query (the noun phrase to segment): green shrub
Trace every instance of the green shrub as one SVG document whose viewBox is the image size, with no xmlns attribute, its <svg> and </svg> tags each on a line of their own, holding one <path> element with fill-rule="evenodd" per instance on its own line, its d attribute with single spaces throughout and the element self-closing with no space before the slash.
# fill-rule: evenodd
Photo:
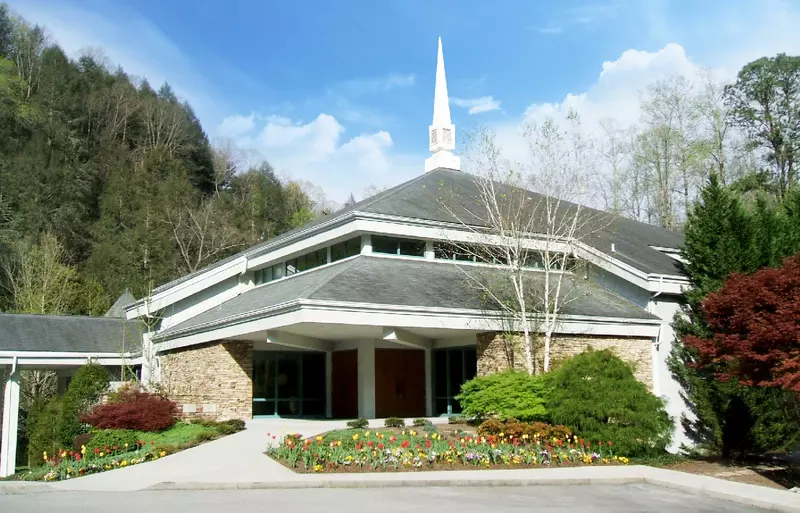
<svg viewBox="0 0 800 513">
<path fill-rule="evenodd" d="M 462 415 L 453 415 L 449 417 L 448 418 L 448 423 L 451 424 L 463 424 L 467 423 L 468 419 L 466 416 Z"/>
<path fill-rule="evenodd" d="M 405 422 L 403 418 L 395 417 L 390 417 L 386 419 L 385 420 L 385 426 L 388 427 L 393 427 L 397 428 L 405 426 Z"/>
<path fill-rule="evenodd" d="M 431 422 L 430 421 L 423 427 L 423 431 L 430 434 L 439 433 L 439 431 L 438 427 Z"/>
<path fill-rule="evenodd" d="M 213 430 L 206 430 L 208 431 L 203 431 L 199 433 L 195 436 L 194 441 L 198 443 L 201 442 L 213 440 L 219 437 L 219 433 Z"/>
<path fill-rule="evenodd" d="M 59 449 L 64 448 L 59 439 L 59 422 L 62 404 L 60 398 L 53 398 L 48 401 L 34 405 L 29 409 L 28 426 L 28 464 L 31 469 L 44 465 L 43 453 L 46 452 L 50 455 L 55 454 Z"/>
<path fill-rule="evenodd" d="M 88 431 L 87 425 L 81 421 L 80 417 L 88 412 L 101 398 L 108 390 L 110 378 L 108 371 L 100 365 L 93 363 L 88 363 L 78 369 L 70 382 L 62 401 L 62 405 L 58 422 L 58 440 L 63 447 L 71 447 L 75 437 Z"/>
<path fill-rule="evenodd" d="M 369 425 L 368 419 L 363 418 L 359 418 L 347 422 L 346 424 L 348 428 L 353 429 L 366 429 Z"/>
<path fill-rule="evenodd" d="M 89 440 L 85 444 L 88 452 L 94 452 L 95 448 L 105 452 L 112 451 L 128 451 L 138 449 L 138 441 L 140 440 L 137 431 L 117 429 L 110 429 L 108 430 L 101 430 L 94 432 Z"/>
<path fill-rule="evenodd" d="M 423 427 L 427 425 L 430 421 L 424 418 L 415 418 L 413 421 L 413 426 L 418 427 Z"/>
<path fill-rule="evenodd" d="M 653 395 L 634 377 L 631 367 L 608 350 L 596 351 L 590 350 L 565 361 L 561 367 L 548 375 L 550 391 L 547 407 L 552 421 L 569 427 L 589 443 L 612 441 L 615 453 L 626 456 L 639 456 L 663 453 L 671 438 L 673 423 L 665 410 L 663 401 Z"/>
<path fill-rule="evenodd" d="M 246 426 L 244 420 L 240 419 L 231 419 L 221 422 L 229 426 L 236 432 L 244 430 Z"/>
<path fill-rule="evenodd" d="M 506 371 L 501 373 L 477 377 L 463 384 L 460 393 L 456 398 L 461 405 L 465 415 L 472 416 L 482 419 L 497 416 L 503 419 L 514 418 L 523 421 L 544 420 L 548 417 L 545 405 L 547 392 L 545 379 L 541 376 L 531 376 L 524 372 L 516 371 Z"/>
</svg>

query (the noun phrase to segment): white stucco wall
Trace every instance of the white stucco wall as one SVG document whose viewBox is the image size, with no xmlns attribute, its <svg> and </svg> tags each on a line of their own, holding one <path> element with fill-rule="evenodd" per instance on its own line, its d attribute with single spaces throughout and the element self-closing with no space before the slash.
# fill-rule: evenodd
<svg viewBox="0 0 800 513">
<path fill-rule="evenodd" d="M 681 419 L 690 413 L 681 397 L 681 387 L 674 379 L 667 365 L 670 354 L 673 347 L 675 335 L 671 324 L 675 314 L 679 310 L 678 297 L 665 295 L 654 297 L 649 303 L 648 310 L 663 320 L 659 337 L 654 351 L 654 375 L 657 383 L 656 394 L 666 399 L 668 412 L 673 418 L 676 426 L 670 451 L 677 452 L 682 445 L 691 446 L 691 441 L 681 427 Z"/>
</svg>

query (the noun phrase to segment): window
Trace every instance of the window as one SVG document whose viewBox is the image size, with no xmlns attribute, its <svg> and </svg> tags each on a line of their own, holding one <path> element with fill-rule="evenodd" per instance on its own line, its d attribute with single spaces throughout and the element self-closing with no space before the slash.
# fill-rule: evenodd
<svg viewBox="0 0 800 513">
<path fill-rule="evenodd" d="M 460 393 L 462 384 L 475 377 L 477 370 L 477 354 L 474 346 L 440 349 L 433 350 L 432 378 L 434 401 L 434 415 L 449 415 L 461 412 L 461 406 L 454 397 Z"/>
<path fill-rule="evenodd" d="M 441 243 L 436 243 L 434 248 L 435 258 L 438 259 L 454 260 L 459 261 L 470 261 L 474 262 L 483 260 L 477 259 L 476 254 L 480 253 L 479 248 L 473 248 L 466 246 L 458 246 L 453 244 Z"/>
<path fill-rule="evenodd" d="M 312 269 L 327 263 L 327 248 L 321 248 L 319 250 L 302 255 L 287 261 L 285 267 L 287 276 L 290 275 Z"/>
<path fill-rule="evenodd" d="M 331 261 L 333 262 L 359 254 L 361 250 L 361 236 L 335 244 L 331 248 Z"/>
<path fill-rule="evenodd" d="M 372 251 L 379 253 L 423 257 L 425 250 L 425 241 L 410 239 L 402 239 L 376 235 L 372 235 Z"/>
<path fill-rule="evenodd" d="M 284 264 L 280 263 L 272 266 L 254 271 L 254 283 L 257 285 L 270 282 L 279 279 L 283 277 Z"/>
</svg>

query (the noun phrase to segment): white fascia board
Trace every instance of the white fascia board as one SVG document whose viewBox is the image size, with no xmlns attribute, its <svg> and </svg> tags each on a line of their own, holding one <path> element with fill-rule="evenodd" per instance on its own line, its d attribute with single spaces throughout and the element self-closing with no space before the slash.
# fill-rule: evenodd
<svg viewBox="0 0 800 513">
<path fill-rule="evenodd" d="M 434 240 L 442 240 L 465 243 L 499 243 L 501 238 L 489 234 L 478 233 L 452 223 L 441 223 L 374 214 L 361 214 L 365 219 L 357 221 L 360 231 Z M 689 284 L 685 277 L 674 275 L 666 275 L 648 274 L 614 258 L 610 255 L 580 241 L 576 241 L 571 244 L 563 242 L 549 242 L 553 251 L 574 250 L 577 257 L 586 260 L 623 279 L 645 290 L 655 292 L 659 290 L 659 280 L 664 277 L 664 283 Z M 531 234 L 531 239 L 525 246 L 535 250 L 542 250 L 542 234 Z M 679 293 L 680 290 L 663 289 L 661 293 Z"/>
<path fill-rule="evenodd" d="M 333 244 L 335 240 L 340 239 L 344 240 L 353 237 L 361 231 L 360 224 L 353 216 L 349 216 L 345 221 L 340 221 L 325 231 L 314 234 L 293 243 L 288 242 L 272 251 L 256 256 L 252 257 L 248 263 L 248 269 L 254 269 L 275 262 L 279 262 L 298 254 L 303 254 L 318 248 Z"/>
<path fill-rule="evenodd" d="M 246 272 L 248 265 L 248 260 L 246 256 L 241 257 L 209 270 L 192 278 L 153 295 L 149 299 L 145 298 L 126 308 L 126 318 L 131 319 L 148 316 L 159 311 L 166 307 L 233 276 Z"/>
<path fill-rule="evenodd" d="M 0 351 L 0 364 L 10 364 L 16 359 L 18 365 L 35 366 L 66 366 L 85 365 L 89 359 L 99 364 L 112 366 L 128 364 L 129 365 L 136 365 L 141 363 L 141 356 L 133 353 L 126 354 L 114 353 L 97 353 L 30 351 Z"/>
<path fill-rule="evenodd" d="M 462 309 L 431 308 L 309 300 L 303 300 L 255 313 L 223 319 L 216 323 L 172 334 L 170 338 L 156 344 L 159 352 L 212 341 L 244 336 L 250 333 L 259 333 L 301 323 L 311 323 L 368 326 L 390 326 L 396 329 L 411 328 L 429 328 L 479 332 L 484 331 L 502 331 L 503 323 L 499 315 L 493 316 L 481 311 Z M 556 333 L 573 334 L 631 336 L 654 338 L 658 336 L 661 321 L 653 319 L 628 319 L 580 316 L 561 316 Z"/>
<path fill-rule="evenodd" d="M 297 233 L 286 239 L 259 249 L 258 254 L 247 255 L 201 274 L 154 295 L 147 306 L 142 300 L 129 307 L 126 314 L 129 319 L 155 312 L 229 277 L 272 263 L 328 245 L 337 240 L 343 240 L 361 233 L 375 233 L 430 240 L 439 240 L 469 243 L 483 243 L 500 242 L 500 237 L 478 232 L 481 227 L 470 229 L 458 224 L 355 211 Z M 641 288 L 653 292 L 674 293 L 668 290 L 658 288 L 660 275 L 650 275 L 614 258 L 610 255 L 577 240 L 571 244 L 551 242 L 553 251 L 573 249 L 578 257 L 589 261 L 611 273 Z M 532 249 L 541 249 L 543 234 L 531 234 L 531 240 L 526 245 Z M 671 280 L 688 285 L 688 281 L 681 276 L 663 275 Z"/>
</svg>

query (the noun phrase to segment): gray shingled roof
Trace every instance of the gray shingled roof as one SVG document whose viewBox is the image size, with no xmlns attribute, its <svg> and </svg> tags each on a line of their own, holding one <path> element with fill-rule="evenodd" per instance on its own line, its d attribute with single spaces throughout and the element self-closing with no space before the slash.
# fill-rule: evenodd
<svg viewBox="0 0 800 513">
<path fill-rule="evenodd" d="M 478 191 L 474 176 L 464 172 L 445 169 L 438 169 L 424 174 L 327 216 L 321 217 L 301 227 L 264 242 L 193 273 L 188 274 L 155 289 L 159 292 L 182 282 L 192 277 L 244 255 L 250 258 L 263 253 L 293 237 L 299 232 L 332 220 L 340 219 L 355 212 L 382 214 L 434 221 L 451 222 L 457 221 L 441 205 L 446 200 L 453 211 L 479 211 Z M 585 242 L 605 253 L 610 253 L 612 242 L 616 250 L 614 257 L 646 273 L 681 275 L 678 262 L 650 246 L 677 248 L 684 242 L 682 234 L 668 231 L 659 227 L 620 217 L 612 219 L 606 213 L 584 207 L 584 213 L 588 216 L 611 219 L 604 226 L 587 237 Z M 563 202 L 564 208 L 575 208 L 574 204 Z M 538 194 L 530 193 L 534 197 L 542 197 Z"/>
<path fill-rule="evenodd" d="M 372 256 L 358 256 L 350 260 L 302 273 L 290 278 L 263 285 L 246 292 L 159 334 L 156 338 L 168 338 L 178 332 L 221 322 L 232 316 L 246 316 L 259 310 L 301 299 L 339 301 L 376 304 L 444 308 L 491 310 L 481 299 L 481 294 L 464 272 L 468 271 L 486 283 L 486 278 L 502 279 L 502 275 L 492 268 L 476 266 L 457 266 L 451 263 Z M 570 299 L 562 311 L 563 314 L 636 319 L 659 319 L 647 311 L 595 284 L 581 279 L 568 278 L 563 285 L 564 292 Z M 529 286 L 543 286 L 544 273 L 531 271 Z"/>
<path fill-rule="evenodd" d="M 146 331 L 144 324 L 138 321 L 126 321 L 118 318 L 108 317 L 66 316 L 22 314 L 8 314 L 0 313 L 0 351 L 35 351 L 97 353 L 116 353 L 136 351 L 140 346 L 142 334 Z"/>
</svg>

